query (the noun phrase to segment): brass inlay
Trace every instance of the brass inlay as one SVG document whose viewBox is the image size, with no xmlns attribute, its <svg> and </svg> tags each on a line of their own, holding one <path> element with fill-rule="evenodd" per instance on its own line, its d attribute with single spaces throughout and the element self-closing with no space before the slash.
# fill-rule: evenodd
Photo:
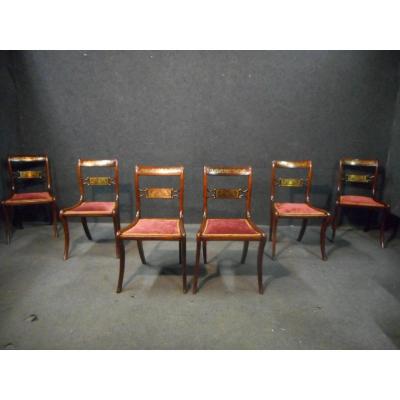
<svg viewBox="0 0 400 400">
<path fill-rule="evenodd" d="M 17 171 L 17 178 L 20 179 L 41 179 L 42 177 L 42 172 L 40 171 L 30 170 L 26 170 L 24 171 Z"/>
<path fill-rule="evenodd" d="M 177 198 L 178 196 L 178 191 L 173 188 L 142 188 L 144 189 L 139 189 L 140 192 L 140 196 L 149 199 L 170 199 Z"/>
<path fill-rule="evenodd" d="M 276 167 L 281 168 L 308 168 L 310 165 L 310 161 L 306 160 L 302 161 L 274 161 Z"/>
<path fill-rule="evenodd" d="M 251 168 L 247 167 L 207 167 L 205 172 L 209 175 L 227 175 L 225 176 L 234 175 L 250 175 L 251 173 Z"/>
<path fill-rule="evenodd" d="M 371 182 L 372 178 L 372 177 L 368 175 L 352 174 L 348 174 L 347 176 L 346 174 L 345 180 L 346 182 L 359 183 L 367 183 Z"/>
<path fill-rule="evenodd" d="M 117 163 L 117 161 L 115 160 L 79 160 L 80 166 L 85 167 L 114 167 Z"/>
<path fill-rule="evenodd" d="M 247 196 L 248 189 L 236 188 L 227 189 L 223 188 L 216 188 L 214 189 L 209 189 L 208 191 L 209 195 L 208 197 L 215 199 L 240 199 Z"/>
<path fill-rule="evenodd" d="M 173 176 L 178 176 L 182 174 L 183 172 L 183 167 L 177 166 L 179 167 L 156 167 L 138 166 L 136 170 L 139 175 L 150 176 L 156 175 Z"/>
<path fill-rule="evenodd" d="M 279 178 L 277 181 L 277 185 L 283 187 L 303 187 L 305 182 L 304 183 L 304 179 L 292 178 Z"/>
<path fill-rule="evenodd" d="M 13 156 L 8 159 L 12 162 L 32 162 L 45 161 L 46 159 L 46 157 L 40 156 Z"/>
<path fill-rule="evenodd" d="M 358 166 L 371 167 L 375 167 L 378 165 L 378 161 L 376 160 L 371 160 L 353 159 L 342 159 L 341 161 L 343 165 Z"/>
<path fill-rule="evenodd" d="M 94 186 L 109 186 L 114 184 L 114 182 L 113 178 L 109 177 L 86 177 L 83 182 L 85 185 Z"/>
</svg>

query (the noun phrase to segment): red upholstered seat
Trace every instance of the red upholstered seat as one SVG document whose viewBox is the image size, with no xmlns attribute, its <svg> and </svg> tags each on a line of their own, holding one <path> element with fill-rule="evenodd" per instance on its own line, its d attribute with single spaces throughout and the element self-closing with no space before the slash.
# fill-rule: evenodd
<svg viewBox="0 0 400 400">
<path fill-rule="evenodd" d="M 365 196 L 343 195 L 341 196 L 340 197 L 340 204 L 347 205 L 363 206 L 374 207 L 384 207 L 386 206 L 382 203 L 376 201 L 371 197 Z"/>
<path fill-rule="evenodd" d="M 30 192 L 28 193 L 17 193 L 13 194 L 10 198 L 5 201 L 5 203 L 22 202 L 26 201 L 29 202 L 49 202 L 53 200 L 52 196 L 47 192 Z"/>
<path fill-rule="evenodd" d="M 64 215 L 79 214 L 85 214 L 89 215 L 92 214 L 111 214 L 115 207 L 115 202 L 96 202 L 83 202 L 79 205 L 69 210 L 64 211 Z"/>
<path fill-rule="evenodd" d="M 241 219 L 207 219 L 206 222 L 203 233 L 201 233 L 205 236 L 210 235 L 256 235 L 261 235 L 250 224 L 247 219 Z"/>
<path fill-rule="evenodd" d="M 144 236 L 163 236 L 167 235 L 172 236 L 179 236 L 181 235 L 179 223 L 179 219 L 162 219 L 152 218 L 148 219 L 142 218 L 144 219 L 139 219 L 137 223 L 132 227 L 126 231 L 121 234 L 121 237 Z"/>
<path fill-rule="evenodd" d="M 320 216 L 324 216 L 328 213 L 318 210 L 312 207 L 306 203 L 275 203 L 275 208 L 279 215 L 289 215 L 298 216 L 305 215 Z"/>
</svg>

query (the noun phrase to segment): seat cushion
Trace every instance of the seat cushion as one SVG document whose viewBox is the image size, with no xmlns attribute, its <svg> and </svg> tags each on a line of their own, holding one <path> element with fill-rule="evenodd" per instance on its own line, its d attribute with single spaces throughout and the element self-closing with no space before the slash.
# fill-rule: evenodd
<svg viewBox="0 0 400 400">
<path fill-rule="evenodd" d="M 144 218 L 139 220 L 136 224 L 128 230 L 122 233 L 121 237 L 146 236 L 162 236 L 166 235 L 171 236 L 181 236 L 180 228 L 179 223 L 179 219 L 166 219 L 150 218 L 148 219 Z"/>
<path fill-rule="evenodd" d="M 20 202 L 49 202 L 53 200 L 52 196 L 47 192 L 31 192 L 27 193 L 17 193 L 13 194 L 10 198 L 5 201 L 6 205 L 7 203 Z"/>
<path fill-rule="evenodd" d="M 304 215 L 319 216 L 326 216 L 327 212 L 315 209 L 306 203 L 274 203 L 275 208 L 279 215 L 285 215 L 300 216 Z"/>
<path fill-rule="evenodd" d="M 365 196 L 343 195 L 344 196 L 340 196 L 340 204 L 349 205 L 361 206 L 376 207 L 385 207 L 385 204 L 376 201 L 371 197 Z"/>
<path fill-rule="evenodd" d="M 79 214 L 86 214 L 88 215 L 93 214 L 107 214 L 105 215 L 111 214 L 115 207 L 115 202 L 83 202 L 75 208 L 68 210 L 64 211 L 64 215 Z"/>
<path fill-rule="evenodd" d="M 255 230 L 250 224 L 247 219 L 238 219 L 207 219 L 204 229 L 202 233 L 205 236 L 210 235 L 214 236 L 231 235 L 255 235 L 259 236 L 261 234 Z"/>
</svg>

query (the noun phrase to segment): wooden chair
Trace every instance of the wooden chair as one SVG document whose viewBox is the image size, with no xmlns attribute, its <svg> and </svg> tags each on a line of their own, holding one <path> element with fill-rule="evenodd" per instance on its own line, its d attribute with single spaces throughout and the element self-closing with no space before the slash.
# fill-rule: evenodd
<svg viewBox="0 0 400 400">
<path fill-rule="evenodd" d="M 11 185 L 11 193 L 9 197 L 1 202 L 4 215 L 6 235 L 8 244 L 10 243 L 12 230 L 12 215 L 13 207 L 18 206 L 43 205 L 50 205 L 52 218 L 54 237 L 58 237 L 57 224 L 57 211 L 56 200 L 52 193 L 50 168 L 47 155 L 14 155 L 8 157 L 8 172 Z M 32 184 L 43 184 L 43 191 L 25 191 L 29 185 L 32 189 Z"/>
<path fill-rule="evenodd" d="M 199 266 L 200 256 L 200 248 L 202 243 L 203 249 L 203 258 L 205 265 L 207 262 L 207 241 L 243 241 L 244 245 L 242 254 L 241 263 L 245 263 L 249 244 L 250 241 L 259 241 L 258 252 L 257 270 L 258 280 L 258 292 L 263 295 L 262 269 L 263 253 L 266 241 L 266 235 L 251 219 L 251 215 L 252 171 L 252 167 L 213 167 L 205 166 L 203 176 L 203 217 L 201 225 L 196 238 L 196 262 L 194 271 L 193 294 L 197 293 L 198 287 Z M 208 199 L 246 199 L 246 211 L 245 218 L 218 218 L 216 219 L 208 217 Z M 208 188 L 208 176 L 247 176 L 247 188 Z"/>
<path fill-rule="evenodd" d="M 148 240 L 179 241 L 179 262 L 182 266 L 183 292 L 186 293 L 187 289 L 186 250 L 186 235 L 184 227 L 184 166 L 164 167 L 144 166 L 140 165 L 135 168 L 134 180 L 136 200 L 136 216 L 132 223 L 120 230 L 117 234 L 117 242 L 119 247 L 120 257 L 120 269 L 117 287 L 117 293 L 121 293 L 125 267 L 125 253 L 124 240 L 136 240 L 141 260 L 144 265 L 146 262 L 142 242 Z M 178 199 L 179 203 L 179 218 L 142 218 L 141 213 L 141 198 L 146 199 L 160 199 L 167 200 Z M 147 188 L 140 188 L 140 184 L 139 179 L 144 176 L 174 176 L 179 177 L 179 189 L 153 187 Z"/>
<path fill-rule="evenodd" d="M 275 258 L 277 237 L 276 233 L 279 218 L 293 218 L 302 219 L 302 226 L 297 240 L 301 242 L 307 226 L 308 219 L 313 218 L 318 218 L 322 219 L 320 235 L 320 244 L 322 257 L 323 261 L 327 259 L 325 250 L 326 230 L 331 218 L 328 211 L 313 206 L 310 202 L 310 195 L 312 176 L 312 163 L 309 159 L 305 161 L 272 161 L 271 191 L 270 206 L 270 240 L 272 240 L 272 258 Z M 301 203 L 287 202 L 276 202 L 276 187 L 293 188 L 305 188 L 305 201 Z M 277 177 L 277 169 L 302 169 L 306 171 L 306 177 L 301 179 L 297 178 L 285 178 Z"/>
<path fill-rule="evenodd" d="M 332 226 L 332 240 L 334 240 L 338 221 L 343 207 L 356 207 L 368 210 L 367 224 L 365 230 L 369 229 L 370 212 L 373 210 L 381 210 L 382 216 L 380 227 L 380 244 L 383 249 L 385 246 L 384 239 L 385 223 L 390 210 L 390 205 L 376 199 L 376 190 L 379 168 L 379 164 L 378 160 L 365 160 L 344 158 L 340 160 L 339 167 L 339 177 L 337 187 L 337 194 Z M 371 193 L 371 196 L 344 194 L 344 190 L 346 185 L 352 185 L 363 186 L 369 189 Z"/>
<path fill-rule="evenodd" d="M 79 202 L 71 207 L 65 208 L 60 211 L 60 218 L 63 224 L 64 232 L 64 260 L 67 260 L 69 255 L 69 235 L 68 218 L 73 217 L 79 217 L 86 235 L 89 240 L 93 240 L 87 224 L 87 217 L 111 217 L 113 220 L 115 236 L 120 227 L 119 208 L 119 172 L 117 160 L 84 160 L 78 159 L 77 172 L 80 195 Z M 85 186 L 113 186 L 115 196 L 114 201 L 89 201 L 86 199 Z M 82 167 L 88 168 L 97 167 L 106 167 L 113 170 L 113 176 L 83 176 Z M 116 248 L 117 258 L 119 255 L 118 247 L 116 243 Z"/>
</svg>

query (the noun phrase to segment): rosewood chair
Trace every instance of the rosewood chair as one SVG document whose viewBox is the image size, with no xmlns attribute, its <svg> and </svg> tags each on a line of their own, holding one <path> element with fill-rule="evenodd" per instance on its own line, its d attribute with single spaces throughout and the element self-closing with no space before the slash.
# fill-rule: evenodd
<svg viewBox="0 0 400 400">
<path fill-rule="evenodd" d="M 119 210 L 119 169 L 117 160 L 83 160 L 79 159 L 77 166 L 77 173 L 80 195 L 79 202 L 71 207 L 65 208 L 60 211 L 60 218 L 63 224 L 64 232 L 64 260 L 67 260 L 69 255 L 69 233 L 68 218 L 73 217 L 79 217 L 86 235 L 89 240 L 93 240 L 87 224 L 87 217 L 111 217 L 113 220 L 115 236 L 120 227 Z M 114 200 L 105 202 L 103 201 L 88 201 L 86 196 L 85 186 L 112 186 L 114 190 Z M 105 167 L 113 171 L 113 176 L 84 176 L 82 169 L 84 168 Z M 116 243 L 116 252 L 118 258 L 119 251 Z"/>
<path fill-rule="evenodd" d="M 251 215 L 252 171 L 252 167 L 215 167 L 205 166 L 203 176 L 203 217 L 201 225 L 196 238 L 196 262 L 194 271 L 193 294 L 197 293 L 198 287 L 199 266 L 200 256 L 200 247 L 203 246 L 203 255 L 204 263 L 207 264 L 207 241 L 243 241 L 244 245 L 242 254 L 241 263 L 245 263 L 249 244 L 250 241 L 259 241 L 257 267 L 258 283 L 258 292 L 263 295 L 262 269 L 263 253 L 266 241 L 266 235 L 251 219 Z M 208 217 L 208 199 L 246 199 L 246 211 L 245 218 L 218 218 L 216 219 Z M 208 188 L 208 176 L 247 176 L 247 188 Z"/>
<path fill-rule="evenodd" d="M 312 161 L 307 160 L 303 161 L 272 161 L 271 191 L 270 206 L 270 240 L 272 240 L 272 258 L 275 258 L 277 235 L 278 218 L 291 218 L 302 219 L 302 226 L 297 240 L 301 242 L 307 226 L 308 219 L 313 218 L 320 218 L 322 221 L 320 235 L 320 244 L 322 259 L 326 260 L 327 258 L 325 250 L 326 230 L 331 220 L 330 213 L 323 209 L 317 208 L 310 203 L 310 195 L 312 176 Z M 305 188 L 305 201 L 300 203 L 290 202 L 276 202 L 276 187 L 291 188 Z M 277 169 L 298 169 L 305 170 L 306 174 L 305 178 L 287 178 L 277 177 Z"/>
<path fill-rule="evenodd" d="M 148 240 L 179 241 L 179 262 L 182 266 L 183 292 L 186 293 L 187 289 L 186 250 L 186 235 L 184 227 L 184 166 L 164 167 L 144 166 L 140 165 L 135 168 L 134 180 L 136 201 L 136 216 L 132 223 L 120 230 L 117 234 L 117 242 L 119 247 L 120 257 L 120 269 L 117 287 L 117 293 L 121 293 L 125 267 L 125 253 L 124 240 L 136 240 L 141 260 L 144 265 L 146 262 L 142 242 Z M 167 200 L 178 199 L 179 203 L 179 218 L 142 218 L 141 211 L 141 198 L 146 199 L 158 199 Z M 162 188 L 158 187 L 140 188 L 140 178 L 145 176 L 159 177 L 162 176 L 179 177 L 179 189 L 167 187 Z"/>
<path fill-rule="evenodd" d="M 368 230 L 369 226 L 370 212 L 373 210 L 381 210 L 382 216 L 380 227 L 380 243 L 382 248 L 385 248 L 384 238 L 385 222 L 390 209 L 389 205 L 376 199 L 376 190 L 379 168 L 379 164 L 378 160 L 365 160 L 344 158 L 340 160 L 339 167 L 339 177 L 337 187 L 337 195 L 332 227 L 332 241 L 334 239 L 337 226 L 337 222 L 340 217 L 342 207 L 356 207 L 368 210 L 367 224 L 365 230 Z M 368 189 L 371 195 L 356 195 L 344 194 L 345 186 L 352 185 L 362 186 Z"/>
<path fill-rule="evenodd" d="M 57 211 L 56 200 L 52 193 L 50 169 L 47 155 L 14 155 L 8 157 L 8 172 L 11 185 L 11 193 L 9 197 L 1 202 L 4 215 L 7 240 L 8 245 L 10 243 L 12 228 L 12 213 L 13 207 L 18 206 L 43 205 L 49 205 L 51 209 L 54 237 L 58 237 L 57 224 Z M 43 185 L 42 191 L 33 190 L 33 184 L 38 184 Z M 27 187 L 31 187 L 31 191 L 26 191 Z"/>
</svg>

